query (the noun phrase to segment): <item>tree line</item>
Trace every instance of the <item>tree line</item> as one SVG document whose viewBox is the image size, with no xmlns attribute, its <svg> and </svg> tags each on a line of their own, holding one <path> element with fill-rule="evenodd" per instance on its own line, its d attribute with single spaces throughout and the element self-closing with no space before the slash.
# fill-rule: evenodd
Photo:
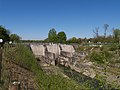
<svg viewBox="0 0 120 90">
<path fill-rule="evenodd" d="M 65 32 L 64 31 L 58 32 L 58 35 L 55 29 L 53 28 L 49 30 L 48 34 L 48 38 L 44 40 L 43 41 L 43 42 L 47 42 L 52 43 L 50 42 L 55 43 L 65 43 L 69 44 L 74 43 L 82 44 L 91 43 L 120 43 L 120 29 L 112 29 L 112 35 L 107 35 L 107 33 L 109 25 L 108 24 L 104 24 L 104 34 L 102 35 L 99 34 L 99 27 L 95 27 L 95 29 L 93 31 L 94 37 L 92 38 L 79 38 L 73 37 L 69 39 L 67 39 L 67 36 Z"/>
<path fill-rule="evenodd" d="M 112 31 L 112 35 L 108 35 L 106 34 L 108 30 L 109 26 L 108 24 L 104 24 L 104 33 L 103 35 L 99 35 L 99 27 L 95 27 L 95 29 L 93 31 L 94 37 L 92 38 L 79 38 L 73 37 L 69 39 L 67 39 L 67 36 L 65 32 L 63 31 L 61 31 L 57 33 L 57 30 L 56 32 L 55 28 L 50 29 L 48 33 L 48 37 L 44 40 L 21 40 L 21 37 L 16 34 L 11 34 L 9 30 L 2 26 L 0 26 L 0 39 L 3 39 L 5 43 L 6 42 L 10 42 L 8 41 L 17 42 L 21 42 L 19 41 L 26 42 L 35 42 L 40 43 L 38 42 L 45 43 L 63 43 L 68 44 L 75 43 L 80 44 L 95 43 L 120 43 L 120 29 L 113 29 Z"/>
<path fill-rule="evenodd" d="M 106 34 L 109 29 L 108 30 L 109 26 L 108 24 L 104 24 L 104 35 L 99 35 L 99 27 L 95 27 L 94 31 L 93 29 L 94 37 L 95 38 L 90 38 L 88 39 L 94 43 L 99 43 L 97 42 L 104 43 L 120 43 L 120 29 L 116 28 L 115 30 L 113 27 L 112 31 L 112 35 L 108 35 L 107 37 L 107 34 Z"/>
</svg>

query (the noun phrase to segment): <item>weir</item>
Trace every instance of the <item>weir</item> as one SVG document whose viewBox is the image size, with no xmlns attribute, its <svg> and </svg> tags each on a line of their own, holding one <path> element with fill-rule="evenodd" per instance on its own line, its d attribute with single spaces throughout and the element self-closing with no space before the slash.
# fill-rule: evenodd
<svg viewBox="0 0 120 90">
<path fill-rule="evenodd" d="M 66 44 L 62 45 L 64 44 L 57 45 L 59 44 L 45 45 L 36 45 L 38 44 L 34 45 L 36 44 L 31 44 L 30 47 L 32 51 L 36 58 L 38 58 L 44 62 L 46 62 L 48 64 L 54 65 L 58 64 L 67 65 L 67 67 L 70 63 L 71 61 L 72 63 L 72 59 L 74 55 L 75 51 L 74 47 L 71 45 L 64 45 Z"/>
</svg>

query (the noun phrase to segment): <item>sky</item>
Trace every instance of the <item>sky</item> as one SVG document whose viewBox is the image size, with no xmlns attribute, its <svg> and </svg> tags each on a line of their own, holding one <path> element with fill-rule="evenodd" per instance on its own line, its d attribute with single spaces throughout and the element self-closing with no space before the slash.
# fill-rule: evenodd
<svg viewBox="0 0 120 90">
<path fill-rule="evenodd" d="M 95 27 L 99 27 L 99 34 L 102 35 L 104 34 L 104 24 L 108 24 L 109 26 L 107 33 L 107 35 L 112 34 L 112 28 L 120 28 L 120 0 L 0 0 L 0 25 L 2 25 L 13 33 L 17 34 L 23 38 L 21 39 L 30 40 L 41 40 L 47 38 L 49 30 L 52 28 L 55 28 L 57 32 L 64 31 L 66 34 L 68 39 L 73 37 L 82 38 L 89 38 L 94 36 L 93 31 L 94 28 L 95 30 Z"/>
</svg>

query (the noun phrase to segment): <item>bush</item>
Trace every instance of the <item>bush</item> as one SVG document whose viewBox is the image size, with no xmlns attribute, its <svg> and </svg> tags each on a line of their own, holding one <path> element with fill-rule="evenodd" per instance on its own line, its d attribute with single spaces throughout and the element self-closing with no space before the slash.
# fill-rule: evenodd
<svg viewBox="0 0 120 90">
<path fill-rule="evenodd" d="M 117 45 L 113 44 L 114 45 L 110 45 L 109 50 L 110 51 L 114 51 L 118 49 Z"/>
<path fill-rule="evenodd" d="M 107 51 L 105 50 L 104 50 L 100 52 L 95 52 L 95 51 L 90 54 L 90 60 L 94 62 L 101 63 L 105 63 L 110 62 L 110 60 L 113 55 Z"/>
<path fill-rule="evenodd" d="M 102 55 L 94 51 L 94 53 L 93 51 L 90 55 L 90 60 L 94 62 L 100 63 L 104 63 L 104 59 Z"/>
</svg>

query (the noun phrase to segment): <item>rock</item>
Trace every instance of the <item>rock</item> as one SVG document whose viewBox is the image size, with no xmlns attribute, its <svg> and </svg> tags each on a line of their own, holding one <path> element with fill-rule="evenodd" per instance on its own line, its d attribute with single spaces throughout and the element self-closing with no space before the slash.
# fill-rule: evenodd
<svg viewBox="0 0 120 90">
<path fill-rule="evenodd" d="M 42 45 L 30 45 L 31 49 L 33 53 L 36 57 L 41 56 L 45 56 L 45 47 Z"/>
<path fill-rule="evenodd" d="M 83 64 L 89 66 L 90 66 L 94 64 L 91 62 L 87 62 Z"/>
<path fill-rule="evenodd" d="M 74 47 L 71 45 L 60 45 L 60 47 L 62 51 L 74 53 L 75 51 Z"/>
<path fill-rule="evenodd" d="M 65 57 L 69 57 L 67 58 L 72 57 L 73 57 L 73 53 L 71 52 L 69 52 L 61 51 L 61 55 Z"/>
<path fill-rule="evenodd" d="M 92 69 L 87 69 L 89 70 L 85 70 L 85 72 L 81 73 L 89 77 L 94 78 L 96 75 L 95 71 Z"/>
<path fill-rule="evenodd" d="M 60 54 L 60 50 L 59 45 L 54 44 L 52 45 L 48 45 L 46 46 L 47 52 L 50 52 L 55 54 L 55 58 L 59 58 L 58 57 Z"/>
</svg>

